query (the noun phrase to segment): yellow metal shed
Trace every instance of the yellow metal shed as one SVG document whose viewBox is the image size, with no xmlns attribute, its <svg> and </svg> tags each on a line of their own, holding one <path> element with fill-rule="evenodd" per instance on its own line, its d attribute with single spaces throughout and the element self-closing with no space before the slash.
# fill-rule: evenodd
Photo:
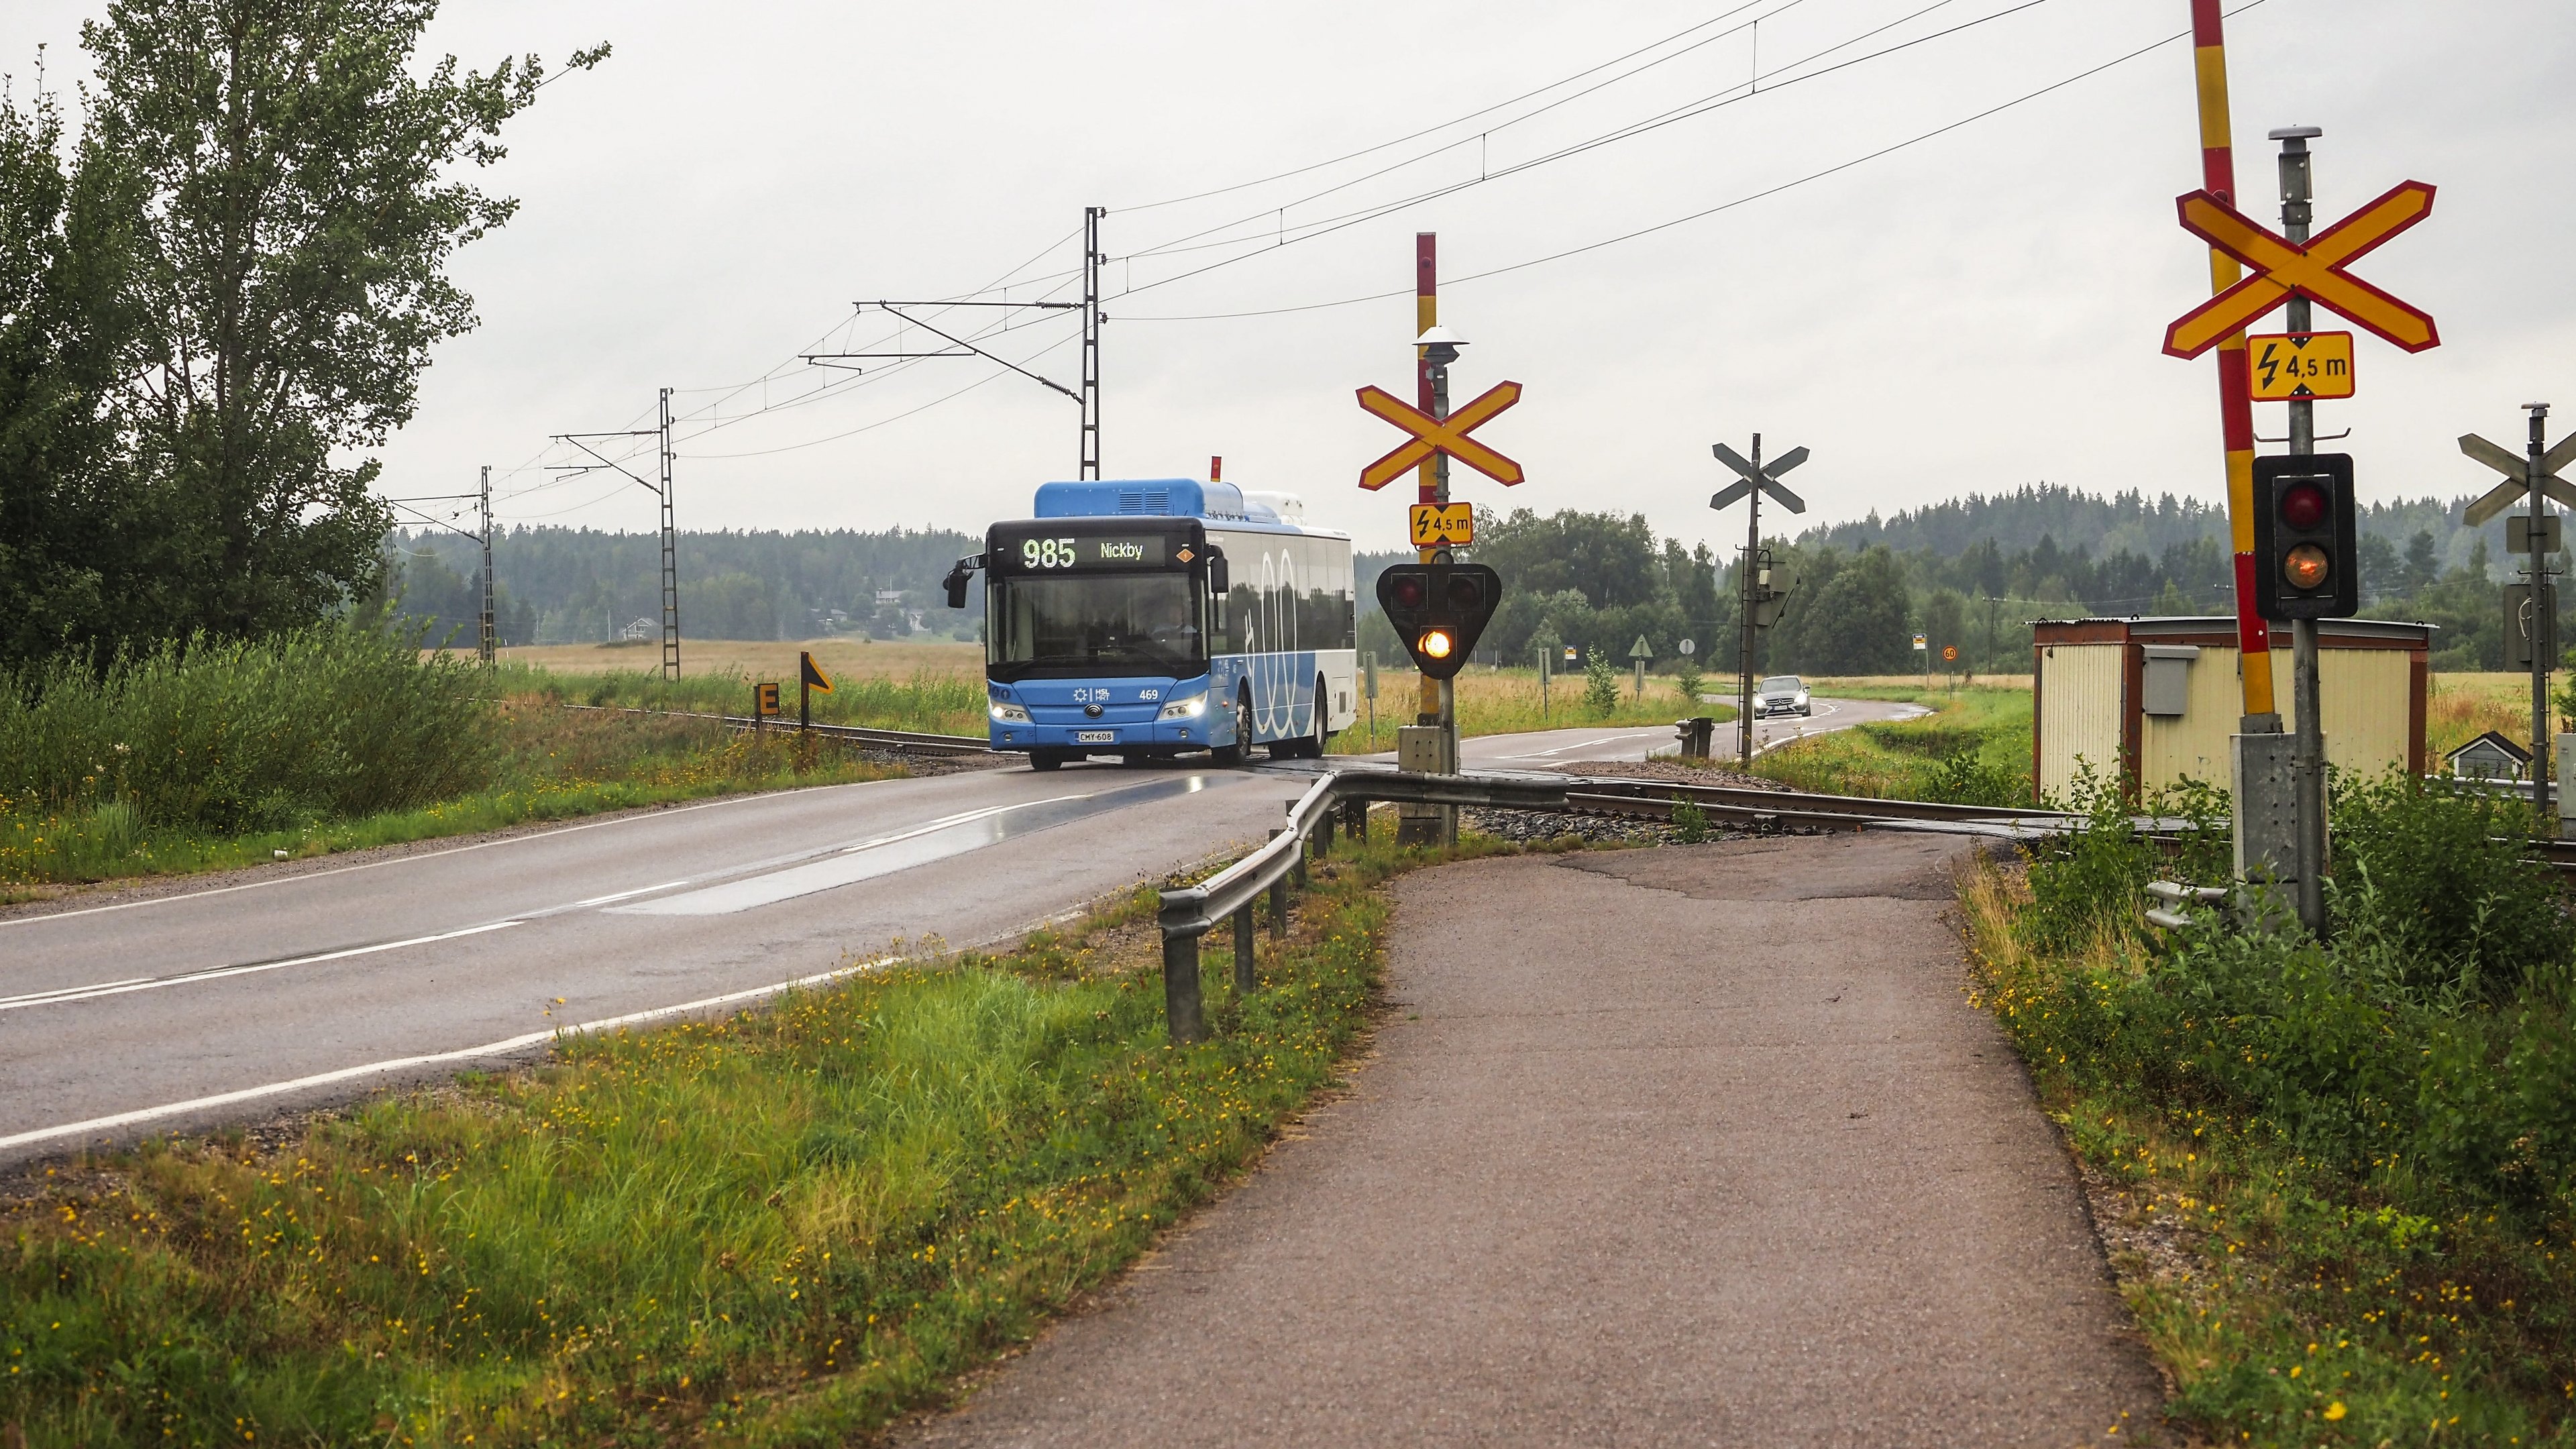
<svg viewBox="0 0 2576 1449">
<path fill-rule="evenodd" d="M 2061 798 L 2086 764 L 2099 776 L 2119 772 L 2132 790 L 2167 787 L 2188 776 L 2226 789 L 2231 778 L 2229 737 L 2239 731 L 2241 706 L 2234 619 L 2185 617 L 2037 621 L 2034 626 L 2034 785 L 2040 799 Z M 2393 765 L 2423 773 L 2430 625 L 2369 620 L 2325 620 L 2319 626 L 2320 707 L 2328 761 L 2347 772 L 2372 776 Z M 2273 670 L 2286 711 L 2291 676 L 2287 628 L 2274 634 Z"/>
</svg>

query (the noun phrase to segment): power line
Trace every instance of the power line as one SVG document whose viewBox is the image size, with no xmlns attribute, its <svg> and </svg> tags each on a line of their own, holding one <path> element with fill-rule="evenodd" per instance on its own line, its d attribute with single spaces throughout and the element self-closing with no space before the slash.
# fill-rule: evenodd
<svg viewBox="0 0 2576 1449">
<path fill-rule="evenodd" d="M 1421 204 L 1575 156 L 1804 82 L 1830 75 L 2045 4 L 2049 0 L 2025 0 L 2006 9 L 1819 70 L 1781 80 L 1768 91 L 1759 89 L 1763 76 L 1636 122 L 1466 181 L 1452 183 L 1322 221 L 1305 224 L 1302 234 L 1200 267 L 1128 289 L 1122 297 L 1211 272 Z M 1863 35 L 1777 68 L 1772 75 L 1784 74 L 1868 36 Z M 1868 34 L 1875 34 L 1950 2 L 1938 0 L 1932 5 Z M 1210 245 L 1249 245 L 1253 238 Z"/>
<path fill-rule="evenodd" d="M 1760 4 L 1761 0 L 1751 0 L 1664 38 L 1538 88 L 1447 121 L 1323 161 L 1256 179 L 1196 193 L 1114 209 L 1120 214 L 1152 210 L 1223 195 L 1333 166 L 1457 126 L 1535 97 L 1676 41 Z"/>
<path fill-rule="evenodd" d="M 2002 103 L 1878 149 L 1714 206 L 1597 241 L 1446 281 L 1443 285 L 1456 285 L 1499 276 L 1609 247 L 1762 200 L 1921 144 L 2082 81 L 2190 36 L 2187 30 L 2156 41 Z M 1323 302 L 1225 313 L 1155 316 L 1121 315 L 1127 321 L 1179 321 L 1224 320 L 1326 309 L 1411 294 L 1408 287 Z M 2228 14 L 2240 14 L 2267 1 L 2251 0 Z"/>
</svg>

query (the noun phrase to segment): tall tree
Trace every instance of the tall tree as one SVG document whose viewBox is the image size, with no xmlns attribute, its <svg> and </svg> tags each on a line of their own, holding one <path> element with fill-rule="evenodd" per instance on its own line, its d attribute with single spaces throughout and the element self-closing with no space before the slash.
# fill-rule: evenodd
<svg viewBox="0 0 2576 1449">
<path fill-rule="evenodd" d="M 121 299 L 128 249 L 114 167 L 96 164 L 65 167 L 63 119 L 40 71 L 28 103 L 0 92 L 0 662 L 41 656 L 70 644 L 121 639 L 117 618 L 149 581 L 137 575 L 127 542 L 138 529 L 138 501 L 115 465 L 117 435 L 108 404 L 115 389 L 114 359 L 129 320 Z"/>
<path fill-rule="evenodd" d="M 516 201 L 486 194 L 456 173 L 500 160 L 499 126 L 533 101 L 544 72 L 534 55 L 462 76 L 452 56 L 413 76 L 413 53 L 436 0 L 118 0 L 82 33 L 97 66 L 86 152 L 131 174 L 135 330 L 118 369 L 131 467 L 162 519 L 154 567 L 168 585 L 160 625 L 248 635 L 309 620 L 372 586 L 389 517 L 367 494 L 380 464 L 366 455 L 411 417 L 431 347 L 476 325 L 472 300 L 445 275 L 453 252 L 509 219 Z M 605 58 L 605 46 L 572 58 L 578 68 Z"/>
</svg>

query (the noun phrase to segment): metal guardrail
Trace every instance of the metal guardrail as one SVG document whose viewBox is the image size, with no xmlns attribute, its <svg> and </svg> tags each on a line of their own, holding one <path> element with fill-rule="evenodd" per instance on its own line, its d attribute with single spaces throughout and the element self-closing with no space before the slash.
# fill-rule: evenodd
<svg viewBox="0 0 2576 1449">
<path fill-rule="evenodd" d="M 1256 991 L 1254 906 L 1265 893 L 1271 898 L 1271 935 L 1285 937 L 1291 880 L 1301 885 L 1308 855 L 1329 852 L 1337 819 L 1354 839 L 1365 839 L 1367 806 L 1383 802 L 1604 814 L 1670 820 L 1678 795 L 1712 818 L 1754 824 L 1858 831 L 1873 827 L 2029 838 L 2080 827 L 2083 817 L 2047 812 L 1988 809 L 1610 778 L 1430 775 L 1370 770 L 1338 770 L 1323 775 L 1287 812 L 1287 822 L 1266 844 L 1197 885 L 1162 892 L 1159 912 L 1168 1030 L 1174 1043 L 1194 1043 L 1207 1038 L 1200 974 L 1200 938 L 1230 919 L 1235 933 L 1233 984 L 1239 996 Z"/>
<path fill-rule="evenodd" d="M 889 748 L 948 754 L 1018 753 L 996 750 L 986 737 L 962 736 L 842 725 L 816 724 L 804 727 L 785 720 L 626 707 L 557 703 L 555 708 L 701 720 L 721 723 L 736 729 L 793 730 L 808 729 L 814 734 Z"/>
<path fill-rule="evenodd" d="M 2185 913 L 2181 908 L 2187 905 L 2215 906 L 2226 902 L 2231 894 L 2227 888 L 2211 886 L 2193 886 L 2171 881 L 2150 881 L 2144 888 L 2147 895 L 2169 903 L 2166 907 L 2151 908 L 2143 914 L 2150 923 L 2169 930 L 2184 930 L 2201 924 L 2201 920 Z"/>
</svg>

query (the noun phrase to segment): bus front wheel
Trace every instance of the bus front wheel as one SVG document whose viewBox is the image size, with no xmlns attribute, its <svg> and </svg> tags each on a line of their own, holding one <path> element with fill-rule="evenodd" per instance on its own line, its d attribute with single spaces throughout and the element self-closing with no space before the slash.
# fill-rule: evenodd
<svg viewBox="0 0 2576 1449">
<path fill-rule="evenodd" d="M 1065 763 L 1066 757 L 1063 752 L 1046 749 L 1031 749 L 1030 754 L 1030 764 L 1032 769 L 1038 771 L 1052 771 L 1058 769 Z"/>
</svg>

